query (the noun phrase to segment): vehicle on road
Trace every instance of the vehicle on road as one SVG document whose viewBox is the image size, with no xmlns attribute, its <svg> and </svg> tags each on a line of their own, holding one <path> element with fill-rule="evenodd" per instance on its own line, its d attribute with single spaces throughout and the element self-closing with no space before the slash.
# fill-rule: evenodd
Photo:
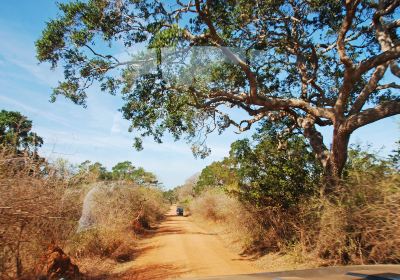
<svg viewBox="0 0 400 280">
<path fill-rule="evenodd" d="M 183 216 L 184 212 L 184 209 L 181 207 L 177 207 L 176 212 L 177 216 Z"/>
</svg>

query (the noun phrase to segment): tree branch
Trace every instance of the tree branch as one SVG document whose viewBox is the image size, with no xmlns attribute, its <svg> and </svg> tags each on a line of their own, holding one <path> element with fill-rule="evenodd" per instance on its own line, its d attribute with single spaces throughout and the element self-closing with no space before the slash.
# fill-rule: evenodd
<svg viewBox="0 0 400 280">
<path fill-rule="evenodd" d="M 195 3 L 196 9 L 200 17 L 205 23 L 208 27 L 210 32 L 211 37 L 216 45 L 220 47 L 225 56 L 235 63 L 237 63 L 245 73 L 249 81 L 250 89 L 250 99 L 257 99 L 257 80 L 255 74 L 251 70 L 248 64 L 241 59 L 235 54 L 230 50 L 230 48 L 225 46 L 225 42 L 223 40 L 218 34 L 212 22 L 208 16 L 210 12 L 206 5 L 205 11 L 202 10 L 200 6 L 200 1 L 196 0 Z"/>
<path fill-rule="evenodd" d="M 346 8 L 346 14 L 341 27 L 339 31 L 337 42 L 337 49 L 339 54 L 340 60 L 345 66 L 344 77 L 342 85 L 339 91 L 339 94 L 334 107 L 336 112 L 336 118 L 339 119 L 343 117 L 344 111 L 346 106 L 352 89 L 354 84 L 354 80 L 358 77 L 355 75 L 353 61 L 347 56 L 346 52 L 345 41 L 346 35 L 348 31 L 351 27 L 356 10 L 360 0 L 353 1 L 349 0 L 346 0 L 345 4 Z"/>
<path fill-rule="evenodd" d="M 369 70 L 387 62 L 392 60 L 397 59 L 400 57 L 400 43 L 392 48 L 378 55 L 372 57 L 360 63 L 360 64 L 356 72 L 356 75 L 359 76 L 369 71 Z"/>
<path fill-rule="evenodd" d="M 325 167 L 327 163 L 329 155 L 329 152 L 324 143 L 322 134 L 318 131 L 316 130 L 315 125 L 315 121 L 311 116 L 304 118 L 299 118 L 298 121 L 298 125 L 302 128 L 303 128 L 304 133 L 303 131 L 304 136 L 308 139 L 313 150 L 316 155 L 316 156 L 323 166 Z"/>
<path fill-rule="evenodd" d="M 374 108 L 367 109 L 357 114 L 350 116 L 345 122 L 343 126 L 346 132 L 351 133 L 358 128 L 374 122 L 384 118 L 392 116 L 400 113 L 400 101 L 396 100 L 391 101 L 386 101 L 379 105 Z"/>
<path fill-rule="evenodd" d="M 397 76 L 396 77 L 400 78 L 400 68 L 397 63 L 396 61 L 392 61 L 390 64 L 390 69 L 393 75 Z"/>
<path fill-rule="evenodd" d="M 337 42 L 337 47 L 340 59 L 340 61 L 344 64 L 346 68 L 352 68 L 353 64 L 352 60 L 348 57 L 346 53 L 345 42 L 346 35 L 352 24 L 358 4 L 359 4 L 360 0 L 353 1 L 349 0 L 346 0 L 345 7 L 346 5 L 346 14 L 341 27 L 339 31 Z"/>
<path fill-rule="evenodd" d="M 349 113 L 349 115 L 351 115 L 360 112 L 365 103 L 368 99 L 371 94 L 377 89 L 378 82 L 382 79 L 388 67 L 388 63 L 385 63 L 385 64 L 378 66 L 372 75 L 368 82 L 364 87 L 355 101 Z"/>
<path fill-rule="evenodd" d="M 271 98 L 263 97 L 259 97 L 258 99 L 250 103 L 250 104 L 263 107 L 264 108 L 271 111 L 276 111 L 284 109 L 293 108 L 297 108 L 302 110 L 316 117 L 320 117 L 332 120 L 334 119 L 333 109 L 329 108 L 313 107 L 311 103 L 304 100 L 292 98 L 277 98 L 269 97 Z M 235 94 L 227 92 L 222 91 L 218 91 L 211 94 L 210 93 L 210 97 L 218 97 L 223 96 L 229 98 L 233 101 L 237 101 L 242 102 L 246 101 L 246 94 L 243 93 L 239 94 Z"/>
<path fill-rule="evenodd" d="M 396 82 L 392 82 L 392 83 L 382 85 L 378 85 L 376 88 L 376 90 L 382 90 L 391 88 L 400 89 L 400 85 L 395 83 Z"/>
</svg>

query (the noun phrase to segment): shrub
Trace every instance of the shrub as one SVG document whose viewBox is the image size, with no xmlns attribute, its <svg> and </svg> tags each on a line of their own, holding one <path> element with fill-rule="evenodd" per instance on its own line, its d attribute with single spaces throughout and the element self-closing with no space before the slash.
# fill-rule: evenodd
<svg viewBox="0 0 400 280">
<path fill-rule="evenodd" d="M 42 159 L 10 153 L 6 148 L 0 148 L 0 278 L 4 279 L 22 277 L 34 278 L 35 269 L 42 255 L 51 244 L 55 244 L 63 248 L 67 254 L 72 254 L 76 257 L 92 257 L 111 258 L 117 261 L 126 261 L 132 258 L 135 247 L 135 230 L 139 231 L 149 227 L 161 219 L 168 206 L 164 201 L 162 192 L 159 188 L 148 186 L 146 187 L 115 182 L 103 183 L 82 184 L 76 181 L 71 174 L 67 162 L 51 166 Z M 95 193 L 91 213 L 94 222 L 94 227 L 77 233 L 79 218 L 82 212 L 82 204 L 87 193 L 94 187 L 98 187 L 101 191 Z"/>
<path fill-rule="evenodd" d="M 93 228 L 80 232 L 73 236 L 69 243 L 69 250 L 71 254 L 77 258 L 85 258 L 97 257 L 104 258 L 106 257 L 111 258 L 117 261 L 127 261 L 132 259 L 136 243 L 136 241 L 133 234 L 116 228 L 104 228 Z"/>
<path fill-rule="evenodd" d="M 300 202 L 296 206 L 288 209 L 277 207 L 259 207 L 243 202 L 218 190 L 206 191 L 194 199 L 191 205 L 191 210 L 194 216 L 223 225 L 235 238 L 240 244 L 245 254 L 261 255 L 271 252 L 298 255 L 297 261 L 313 260 L 324 265 L 379 263 L 400 263 L 400 186 L 400 175 L 392 170 L 381 167 L 350 171 L 346 180 L 343 184 L 340 192 L 329 197 L 314 196 Z"/>
<path fill-rule="evenodd" d="M 242 248 L 245 253 L 259 253 L 269 251 L 277 251 L 283 248 L 287 241 L 294 235 L 291 223 L 292 216 L 281 208 L 274 207 L 256 208 L 252 205 L 238 201 L 238 199 L 219 190 L 209 190 L 194 199 L 190 206 L 190 210 L 195 216 L 212 222 L 224 224 L 228 232 L 232 233 L 234 238 L 240 242 Z"/>
<path fill-rule="evenodd" d="M 58 177 L 44 161 L 40 159 L 11 153 L 5 148 L 0 148 L 0 257 L 0 276 L 13 278 L 33 273 L 35 262 L 50 243 L 64 244 L 76 228 L 77 213 L 75 204 L 71 204 L 68 199 L 63 200 L 65 190 L 67 186 L 66 182 Z"/>
<path fill-rule="evenodd" d="M 233 209 L 237 209 L 237 205 L 236 200 L 231 198 L 224 193 L 218 190 L 210 190 L 203 193 L 193 201 L 190 205 L 190 211 L 199 217 L 208 220 L 215 222 L 227 222 L 231 220 L 230 216 L 235 214 L 229 211 Z"/>
<path fill-rule="evenodd" d="M 136 238 L 135 234 L 149 227 L 160 220 L 167 209 L 167 205 L 160 189 L 152 187 L 145 187 L 134 185 L 127 185 L 121 182 L 105 183 L 100 182 L 90 185 L 90 189 L 97 188 L 91 194 L 93 197 L 83 203 L 90 203 L 90 205 L 83 206 L 91 209 L 84 215 L 90 215 L 89 220 L 93 223 L 84 227 L 76 233 L 69 244 L 69 251 L 75 256 L 79 258 L 86 257 L 108 257 L 118 261 L 129 260 L 134 256 Z"/>
<path fill-rule="evenodd" d="M 343 188 L 342 194 L 337 201 L 326 203 L 322 212 L 321 227 L 317 249 L 319 254 L 334 263 L 400 263 L 400 174 L 396 173 L 384 175 L 378 170 L 359 173 L 359 171 L 353 173 Z"/>
</svg>

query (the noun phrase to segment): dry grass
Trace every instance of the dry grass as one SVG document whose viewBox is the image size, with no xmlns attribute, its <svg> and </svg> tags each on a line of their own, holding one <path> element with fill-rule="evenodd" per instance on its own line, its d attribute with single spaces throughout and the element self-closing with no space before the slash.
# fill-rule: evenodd
<svg viewBox="0 0 400 280">
<path fill-rule="evenodd" d="M 342 194 L 337 201 L 322 201 L 321 220 L 318 238 L 317 252 L 328 264 L 347 263 L 363 264 L 368 263 L 400 263 L 400 174 L 382 176 L 372 173 L 353 174 L 349 183 L 342 189 Z"/>
<path fill-rule="evenodd" d="M 262 209 L 256 209 L 250 205 L 239 202 L 236 198 L 230 196 L 220 191 L 206 191 L 194 200 L 191 204 L 190 209 L 195 217 L 210 221 L 224 225 L 227 231 L 231 233 L 233 240 L 241 243 L 243 253 L 260 255 L 266 252 L 274 252 L 282 250 L 286 247 L 286 238 L 289 234 L 293 234 L 294 230 L 289 219 L 291 216 L 276 208 L 270 207 Z"/>
<path fill-rule="evenodd" d="M 348 181 L 334 198 L 328 198 L 313 197 L 291 209 L 284 209 L 269 207 L 261 209 L 242 203 L 220 191 L 206 191 L 191 202 L 191 211 L 195 218 L 200 218 L 223 226 L 233 237 L 232 241 L 240 244 L 243 253 L 251 256 L 269 261 L 272 256 L 281 268 L 297 267 L 302 268 L 324 265 L 383 263 L 400 263 L 400 175 L 395 173 L 381 175 L 373 173 L 351 174 Z"/>
<path fill-rule="evenodd" d="M 85 271 L 93 271 L 96 266 L 106 263 L 107 258 L 114 263 L 127 261 L 133 258 L 135 251 L 137 233 L 142 231 L 161 219 L 167 208 L 160 189 L 156 188 L 127 185 L 120 183 L 107 184 L 103 183 L 97 183 L 101 190 L 95 196 L 92 214 L 95 224 L 89 229 L 77 233 L 78 221 L 82 212 L 82 205 L 87 192 L 95 185 L 91 184 L 77 184 L 70 175 L 66 176 L 64 171 L 48 165 L 43 161 L 34 160 L 29 157 L 15 156 L 0 148 L 0 279 L 6 279 L 25 278 L 32 279 L 38 266 L 38 262 L 50 244 L 56 244 L 64 249 L 67 254 L 73 257 L 76 264 L 90 264 L 85 266 Z M 100 263 L 93 260 L 100 260 Z"/>
<path fill-rule="evenodd" d="M 159 189 L 154 188 L 126 185 L 122 183 L 111 183 L 113 184 L 96 183 L 98 189 L 94 195 L 91 207 L 91 218 L 94 222 L 93 226 L 75 234 L 69 243 L 68 250 L 70 253 L 78 258 L 106 257 L 111 258 L 116 261 L 127 261 L 132 259 L 135 251 L 136 238 L 136 234 L 141 232 L 160 220 L 165 212 L 167 208 L 166 204 Z"/>
<path fill-rule="evenodd" d="M 14 155 L 0 148 L 0 274 L 3 279 L 14 279 L 33 272 L 37 260 L 50 243 L 64 244 L 75 230 L 78 207 L 63 198 L 64 192 L 67 186 L 63 180 L 55 173 L 51 171 L 42 161 L 38 161 L 28 157 Z"/>
</svg>

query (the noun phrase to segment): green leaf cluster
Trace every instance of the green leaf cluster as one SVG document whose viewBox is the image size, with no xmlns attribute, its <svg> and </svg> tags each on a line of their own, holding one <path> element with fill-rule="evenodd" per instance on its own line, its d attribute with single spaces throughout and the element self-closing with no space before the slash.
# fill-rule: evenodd
<svg viewBox="0 0 400 280">
<path fill-rule="evenodd" d="M 20 113 L 15 111 L 0 110 L 0 146 L 10 147 L 15 153 L 26 153 L 30 155 L 37 153 L 37 149 L 43 145 L 43 139 L 34 132 L 32 130 L 32 121 L 25 116 Z"/>
<path fill-rule="evenodd" d="M 196 186 L 197 192 L 201 192 L 205 189 L 219 187 L 247 202 L 257 207 L 272 206 L 287 208 L 296 205 L 301 200 L 312 196 L 318 191 L 321 172 L 321 167 L 310 150 L 307 143 L 303 137 L 297 135 L 288 137 L 284 139 L 279 139 L 278 131 L 268 127 L 268 133 L 265 133 L 265 128 L 253 136 L 253 141 L 246 139 L 235 141 L 231 146 L 229 156 L 222 161 L 215 162 L 203 169 Z"/>
</svg>

